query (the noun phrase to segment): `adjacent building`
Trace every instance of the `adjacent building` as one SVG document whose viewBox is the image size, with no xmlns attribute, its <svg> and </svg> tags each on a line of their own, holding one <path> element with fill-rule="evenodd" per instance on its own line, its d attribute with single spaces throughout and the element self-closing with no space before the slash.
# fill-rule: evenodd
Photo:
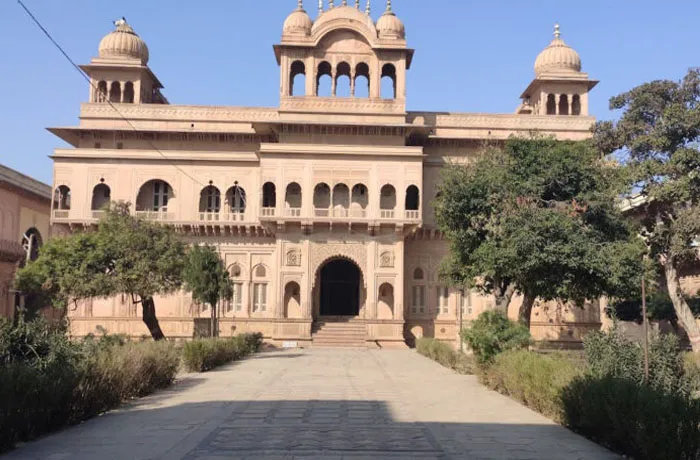
<svg viewBox="0 0 700 460">
<path fill-rule="evenodd" d="M 49 237 L 52 190 L 50 186 L 22 174 L 0 164 L 0 317 L 12 317 L 23 300 L 12 288 L 17 267 L 38 257 L 38 251 L 44 240 Z"/>
<path fill-rule="evenodd" d="M 54 150 L 54 196 L 52 222 L 56 233 L 64 234 L 94 225 L 106 203 L 118 200 L 132 202 L 135 215 L 169 224 L 189 242 L 216 244 L 234 280 L 234 299 L 220 306 L 220 335 L 261 330 L 269 340 L 302 345 L 312 342 L 402 346 L 422 335 L 455 341 L 459 327 L 493 304 L 490 298 L 442 285 L 437 269 L 450 246 L 436 226 L 432 207 L 441 168 L 451 162 L 468 163 L 484 144 L 535 131 L 570 140 L 586 139 L 595 120 L 589 113 L 589 93 L 598 83 L 583 72 L 579 54 L 562 40 L 558 25 L 550 44 L 536 58 L 533 79 L 523 76 L 523 91 L 512 114 L 425 112 L 407 111 L 407 93 L 415 50 L 409 47 L 405 27 L 388 0 L 385 11 L 374 21 L 369 6 L 356 1 L 321 7 L 313 20 L 300 2 L 283 24 L 281 40 L 273 49 L 280 71 L 280 100 L 277 108 L 174 105 L 163 95 L 163 85 L 149 65 L 149 47 L 124 19 L 100 42 L 98 56 L 82 67 L 92 80 L 77 126 L 49 129 L 71 146 Z M 112 332 L 139 336 L 147 333 L 139 311 L 128 297 L 85 302 L 69 313 L 74 335 L 86 335 L 101 326 Z M 585 331 L 601 327 L 598 307 L 582 309 L 550 304 L 535 307 L 532 326 L 535 337 L 565 343 L 576 343 Z M 165 334 L 172 337 L 191 338 L 198 318 L 208 318 L 211 313 L 184 294 L 157 299 L 158 316 Z"/>
</svg>

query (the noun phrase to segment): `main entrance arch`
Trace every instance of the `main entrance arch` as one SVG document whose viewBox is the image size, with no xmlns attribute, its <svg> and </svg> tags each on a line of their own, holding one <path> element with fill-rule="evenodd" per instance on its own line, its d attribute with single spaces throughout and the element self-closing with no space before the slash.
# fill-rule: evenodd
<svg viewBox="0 0 700 460">
<path fill-rule="evenodd" d="M 359 316 L 360 312 L 361 290 L 361 270 L 354 262 L 344 259 L 334 259 L 327 262 L 320 270 L 320 316 Z"/>
</svg>

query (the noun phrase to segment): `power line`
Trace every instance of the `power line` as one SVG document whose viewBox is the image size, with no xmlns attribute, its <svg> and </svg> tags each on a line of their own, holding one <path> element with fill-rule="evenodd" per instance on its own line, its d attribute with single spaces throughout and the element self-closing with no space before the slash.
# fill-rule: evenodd
<svg viewBox="0 0 700 460">
<path fill-rule="evenodd" d="M 67 53 L 23 2 L 22 0 L 17 0 L 18 3 L 35 24 L 60 52 L 71 65 L 90 85 L 95 91 L 100 91 L 90 78 L 76 63 Z M 163 158 L 169 161 L 172 166 L 184 174 L 202 187 L 207 187 L 191 175 L 186 171 L 171 161 L 150 139 L 148 142 L 152 149 L 159 153 Z M 107 98 L 105 100 L 114 111 L 131 127 L 133 131 L 138 133 L 139 131 L 131 122 L 127 117 L 123 115 L 115 105 Z"/>
</svg>

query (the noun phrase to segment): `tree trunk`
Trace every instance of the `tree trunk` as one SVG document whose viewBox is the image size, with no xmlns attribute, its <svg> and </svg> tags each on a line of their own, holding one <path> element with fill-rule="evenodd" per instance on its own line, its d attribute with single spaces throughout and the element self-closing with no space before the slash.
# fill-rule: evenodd
<svg viewBox="0 0 700 460">
<path fill-rule="evenodd" d="M 156 341 L 164 340 L 165 337 L 161 329 L 156 315 L 155 304 L 153 298 L 149 296 L 145 297 L 141 297 L 143 316 L 143 321 L 147 326 L 152 337 Z"/>
<path fill-rule="evenodd" d="M 494 293 L 496 300 L 496 310 L 501 312 L 507 316 L 508 314 L 508 308 L 510 304 L 512 298 L 515 292 L 515 285 L 513 283 L 506 285 L 505 289 L 500 288 Z"/>
<path fill-rule="evenodd" d="M 518 318 L 518 322 L 530 329 L 531 315 L 535 300 L 535 296 L 530 295 L 526 293 L 523 296 L 523 300 L 521 305 L 519 309 Z"/>
<path fill-rule="evenodd" d="M 669 260 L 664 267 L 666 282 L 669 295 L 673 304 L 678 319 L 684 328 L 690 340 L 691 346 L 694 352 L 700 352 L 700 329 L 693 314 L 682 293 L 679 276 L 676 267 L 674 267 L 673 262 Z"/>
</svg>

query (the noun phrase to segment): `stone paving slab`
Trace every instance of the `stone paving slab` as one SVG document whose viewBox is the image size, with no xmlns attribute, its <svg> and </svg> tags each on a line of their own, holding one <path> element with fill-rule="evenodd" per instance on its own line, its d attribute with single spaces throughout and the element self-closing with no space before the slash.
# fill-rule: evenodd
<svg viewBox="0 0 700 460">
<path fill-rule="evenodd" d="M 460 376 L 408 350 L 314 349 L 265 353 L 210 373 L 185 376 L 172 388 L 125 406 L 121 409 L 26 445 L 7 455 L 7 459 L 48 460 L 173 459 L 190 460 L 300 460 L 436 459 L 497 460 L 603 460 L 620 458 L 511 400 L 486 389 L 471 376 Z"/>
</svg>

